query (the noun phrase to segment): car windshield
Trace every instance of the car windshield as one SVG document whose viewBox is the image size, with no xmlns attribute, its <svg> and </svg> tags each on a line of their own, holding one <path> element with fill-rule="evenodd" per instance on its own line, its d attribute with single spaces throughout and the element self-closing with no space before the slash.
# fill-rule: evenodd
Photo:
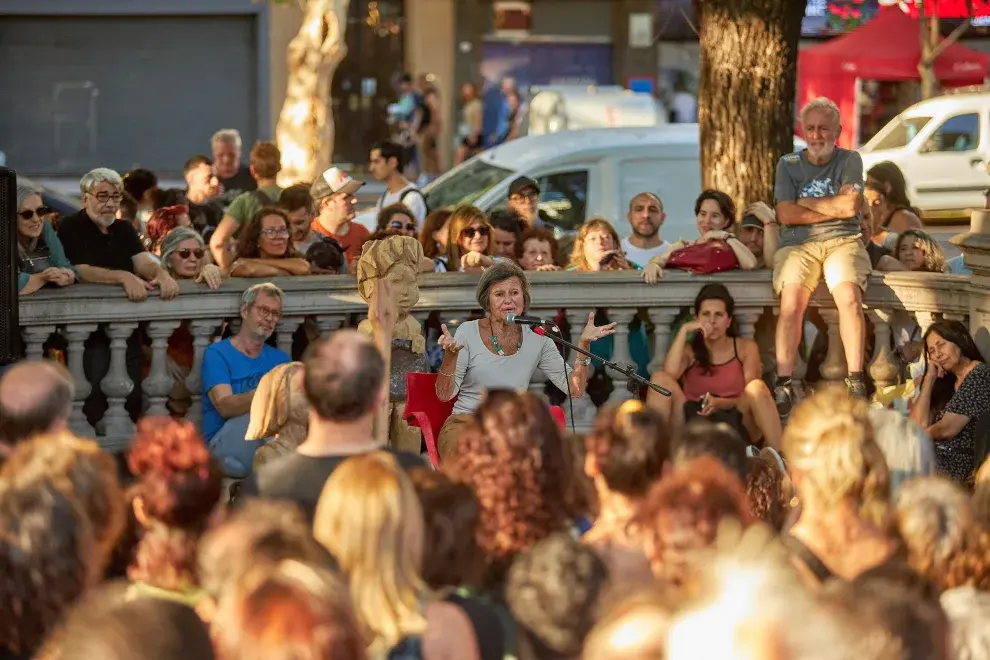
<svg viewBox="0 0 990 660">
<path fill-rule="evenodd" d="M 427 187 L 423 192 L 429 209 L 438 209 L 455 207 L 459 205 L 471 204 L 489 190 L 513 174 L 512 170 L 495 166 L 481 159 L 475 159 L 457 168 L 441 181 Z"/>
<path fill-rule="evenodd" d="M 910 143 L 919 132 L 931 121 L 931 117 L 912 117 L 902 119 L 884 132 L 878 141 L 871 148 L 872 151 L 879 151 L 900 148 L 905 146 Z"/>
</svg>

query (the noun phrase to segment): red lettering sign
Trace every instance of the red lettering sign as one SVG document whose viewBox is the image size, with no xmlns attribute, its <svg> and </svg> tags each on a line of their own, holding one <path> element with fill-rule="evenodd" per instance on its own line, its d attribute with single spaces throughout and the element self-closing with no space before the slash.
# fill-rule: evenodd
<svg viewBox="0 0 990 660">
<path fill-rule="evenodd" d="M 879 0 L 880 6 L 895 6 L 917 19 L 923 12 L 926 17 L 937 16 L 943 19 L 960 19 L 990 16 L 990 0 Z"/>
</svg>

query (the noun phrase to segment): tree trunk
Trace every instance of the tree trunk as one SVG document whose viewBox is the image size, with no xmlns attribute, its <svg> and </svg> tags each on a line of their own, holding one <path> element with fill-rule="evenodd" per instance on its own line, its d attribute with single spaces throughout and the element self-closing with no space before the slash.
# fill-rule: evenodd
<svg viewBox="0 0 990 660">
<path fill-rule="evenodd" d="M 722 190 L 732 197 L 740 211 L 749 203 L 757 201 L 772 203 L 776 163 L 782 154 L 793 152 L 798 41 L 805 3 L 792 0 L 695 0 L 700 32 L 701 62 L 698 113 L 703 187 Z"/>
<path fill-rule="evenodd" d="M 920 79 L 920 89 L 922 99 L 928 99 L 937 95 L 939 91 L 939 84 L 934 72 L 935 51 L 940 39 L 940 21 L 937 13 L 933 12 L 931 16 L 926 16 L 924 11 L 919 16 L 919 22 L 921 45 L 921 55 L 918 67 Z"/>
<path fill-rule="evenodd" d="M 282 169 L 279 175 L 279 183 L 285 185 L 301 181 L 311 182 L 328 167 L 332 160 L 334 141 L 334 124 L 330 93 L 333 76 L 338 66 L 347 54 L 345 35 L 350 0 L 305 0 L 302 26 L 287 48 L 288 79 L 285 99 L 276 128 L 276 140 L 282 155 Z"/>
</svg>

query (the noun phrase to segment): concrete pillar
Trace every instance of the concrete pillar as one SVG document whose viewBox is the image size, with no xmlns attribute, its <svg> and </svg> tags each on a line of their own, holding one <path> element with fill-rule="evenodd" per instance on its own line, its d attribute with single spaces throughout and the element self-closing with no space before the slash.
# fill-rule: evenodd
<svg viewBox="0 0 990 660">
<path fill-rule="evenodd" d="M 971 216 L 971 226 L 969 232 L 951 238 L 950 242 L 959 247 L 963 253 L 965 265 L 974 272 L 969 281 L 970 330 L 978 347 L 983 355 L 990 356 L 990 288 L 990 211 L 974 210 Z"/>
<path fill-rule="evenodd" d="M 657 0 L 614 0 L 613 5 L 613 62 L 615 83 L 626 86 L 630 77 L 648 77 L 656 82 L 658 64 L 655 21 L 651 31 L 652 37 L 649 47 L 634 47 L 630 45 L 630 15 L 645 14 L 655 17 L 657 10 Z"/>
<path fill-rule="evenodd" d="M 434 84 L 438 89 L 444 109 L 443 130 L 439 144 L 442 171 L 451 164 L 451 146 L 457 119 L 455 102 L 458 94 L 458 88 L 455 71 L 457 44 L 455 25 L 456 10 L 454 4 L 475 4 L 471 3 L 457 3 L 453 0 L 406 0 L 404 45 L 406 70 L 415 75 L 432 73 L 435 77 Z"/>
</svg>

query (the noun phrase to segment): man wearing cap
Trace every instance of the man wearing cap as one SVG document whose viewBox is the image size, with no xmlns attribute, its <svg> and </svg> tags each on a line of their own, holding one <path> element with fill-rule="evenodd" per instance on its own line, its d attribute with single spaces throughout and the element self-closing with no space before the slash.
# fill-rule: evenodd
<svg viewBox="0 0 990 660">
<path fill-rule="evenodd" d="M 356 201 L 354 194 L 365 183 L 351 177 L 338 168 L 334 167 L 325 171 L 312 185 L 310 191 L 316 206 L 317 216 L 310 225 L 314 231 L 337 241 L 344 250 L 349 267 L 360 257 L 362 246 L 371 234 L 364 226 L 354 222 Z"/>
<path fill-rule="evenodd" d="M 509 187 L 508 208 L 516 213 L 525 224 L 525 228 L 539 227 L 544 224 L 539 217 L 538 206 L 540 191 L 536 181 L 528 177 L 520 176 L 511 182 Z"/>
<path fill-rule="evenodd" d="M 767 268 L 768 260 L 771 264 L 778 245 L 778 238 L 777 221 L 775 213 L 766 203 L 756 202 L 747 207 L 744 212 L 737 233 L 737 237 L 752 253 L 758 260 L 758 268 Z"/>
</svg>

